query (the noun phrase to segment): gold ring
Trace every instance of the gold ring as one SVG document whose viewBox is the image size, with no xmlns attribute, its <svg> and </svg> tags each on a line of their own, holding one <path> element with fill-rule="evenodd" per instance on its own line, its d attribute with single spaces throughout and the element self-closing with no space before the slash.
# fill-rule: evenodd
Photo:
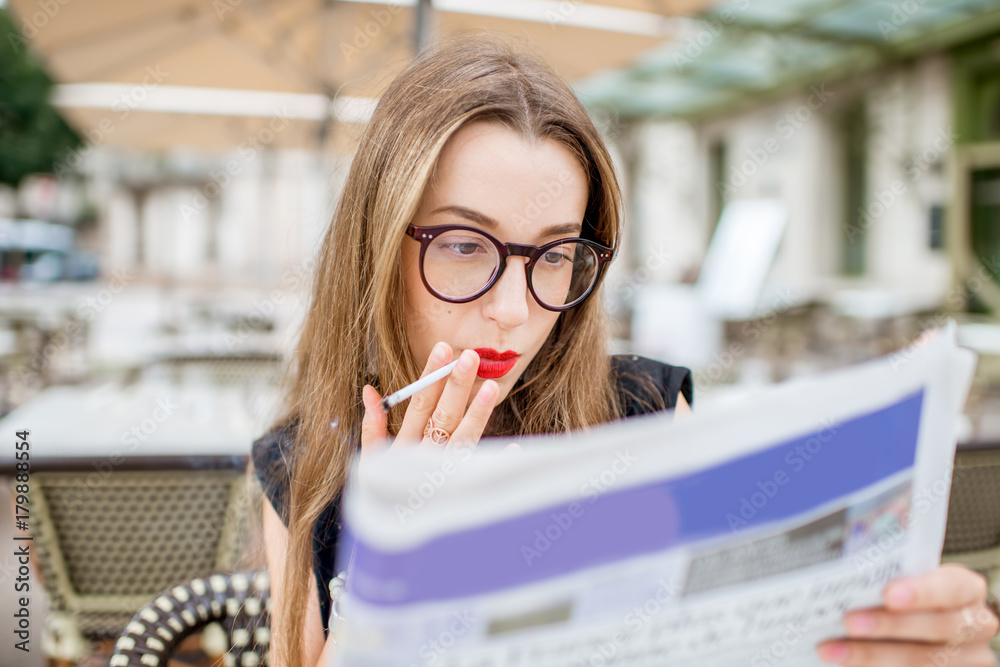
<svg viewBox="0 0 1000 667">
<path fill-rule="evenodd" d="M 451 436 L 452 435 L 442 428 L 435 425 L 432 416 L 428 421 L 424 431 L 424 436 L 430 438 L 433 443 L 437 445 L 442 445 L 447 443 Z"/>
</svg>

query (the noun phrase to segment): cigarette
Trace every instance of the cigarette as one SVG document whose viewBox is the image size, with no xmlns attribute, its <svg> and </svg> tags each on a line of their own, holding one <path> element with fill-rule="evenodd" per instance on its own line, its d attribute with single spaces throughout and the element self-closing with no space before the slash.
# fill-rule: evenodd
<svg viewBox="0 0 1000 667">
<path fill-rule="evenodd" d="M 458 363 L 458 359 L 433 372 L 411 384 L 382 399 L 381 404 L 384 412 L 388 412 L 390 408 L 443 378 L 449 375 Z"/>
</svg>

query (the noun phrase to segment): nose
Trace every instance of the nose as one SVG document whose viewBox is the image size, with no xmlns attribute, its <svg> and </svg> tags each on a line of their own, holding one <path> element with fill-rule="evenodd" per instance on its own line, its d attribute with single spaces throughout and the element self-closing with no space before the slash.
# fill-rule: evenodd
<svg viewBox="0 0 1000 667">
<path fill-rule="evenodd" d="M 529 258 L 512 256 L 507 258 L 508 265 L 499 279 L 483 297 L 483 314 L 489 319 L 494 320 L 502 329 L 512 329 L 525 323 L 529 315 L 529 307 L 528 300 L 532 299 L 527 287 L 526 264 Z"/>
</svg>

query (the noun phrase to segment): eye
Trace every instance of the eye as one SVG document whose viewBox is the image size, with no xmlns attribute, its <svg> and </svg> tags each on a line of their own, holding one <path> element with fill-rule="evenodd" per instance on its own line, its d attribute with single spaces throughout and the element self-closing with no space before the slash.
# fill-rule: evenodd
<svg viewBox="0 0 1000 667">
<path fill-rule="evenodd" d="M 467 255 L 474 254 L 480 247 L 480 245 L 476 243 L 454 243 L 447 246 L 460 254 Z"/>
<path fill-rule="evenodd" d="M 469 256 L 490 251 L 484 241 L 475 237 L 461 236 L 446 236 L 438 239 L 436 245 L 439 250 L 451 254 L 461 256 Z"/>
<path fill-rule="evenodd" d="M 571 262 L 572 258 L 567 250 L 560 249 L 556 248 L 548 251 L 542 255 L 542 261 L 547 265 L 553 267 L 557 267 L 566 262 Z"/>
</svg>

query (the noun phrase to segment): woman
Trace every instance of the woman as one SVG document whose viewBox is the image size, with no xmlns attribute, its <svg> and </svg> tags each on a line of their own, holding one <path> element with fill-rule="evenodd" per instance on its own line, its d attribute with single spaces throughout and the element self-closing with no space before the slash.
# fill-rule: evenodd
<svg viewBox="0 0 1000 667">
<path fill-rule="evenodd" d="M 340 493 L 352 455 L 391 446 L 438 446 L 477 442 L 481 436 L 560 432 L 659 409 L 687 410 L 692 397 L 688 370 L 634 357 L 608 357 L 605 346 L 607 328 L 596 288 L 621 239 L 621 200 L 612 162 L 599 134 L 569 88 L 545 66 L 496 41 L 462 40 L 425 52 L 389 85 L 365 131 L 319 257 L 312 305 L 303 330 L 285 416 L 274 430 L 254 445 L 254 462 L 269 499 L 264 504 L 264 534 L 274 599 L 272 658 L 281 667 L 328 665 L 336 649 L 327 635 Z M 846 664 L 908 664 L 952 640 L 966 608 L 985 612 L 983 577 L 959 568 L 945 568 L 888 588 L 887 608 L 851 615 L 847 628 L 863 640 L 832 643 L 822 648 L 828 658 L 847 647 Z M 450 375 L 383 415 L 379 398 L 448 363 L 456 355 L 461 362 Z M 956 664 L 982 664 L 993 622 L 959 648 Z"/>
</svg>

